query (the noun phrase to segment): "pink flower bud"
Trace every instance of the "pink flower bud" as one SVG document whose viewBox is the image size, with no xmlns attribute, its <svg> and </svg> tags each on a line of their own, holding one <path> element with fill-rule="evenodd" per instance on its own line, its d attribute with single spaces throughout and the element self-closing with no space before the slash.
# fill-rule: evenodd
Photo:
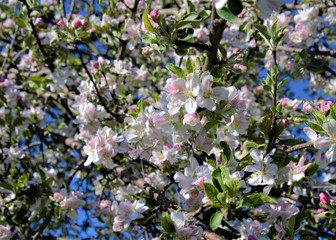
<svg viewBox="0 0 336 240">
<path fill-rule="evenodd" d="M 320 202 L 324 204 L 328 204 L 330 201 L 330 197 L 327 193 L 323 192 L 322 192 L 319 194 Z"/>
<path fill-rule="evenodd" d="M 288 106 L 289 98 L 282 98 L 280 101 L 281 104 L 283 108 L 287 108 Z"/>
<path fill-rule="evenodd" d="M 324 114 L 329 110 L 331 105 L 332 105 L 332 102 L 330 101 L 324 101 L 321 105 L 321 110 Z"/>
<path fill-rule="evenodd" d="M 282 119 L 282 123 L 283 123 L 285 128 L 287 128 L 289 126 L 289 122 L 288 119 Z"/>
<path fill-rule="evenodd" d="M 204 176 L 200 177 L 197 181 L 196 179 L 195 185 L 200 186 L 198 187 L 203 187 L 203 183 L 205 182 L 205 177 Z"/>
<path fill-rule="evenodd" d="M 313 107 L 312 103 L 307 101 L 307 103 L 306 101 L 303 105 L 302 111 L 307 114 L 308 114 L 312 113 L 313 109 Z"/>
<path fill-rule="evenodd" d="M 208 123 L 208 120 L 204 115 L 200 121 L 200 124 L 203 126 L 207 125 L 205 124 Z"/>
<path fill-rule="evenodd" d="M 199 116 L 197 113 L 193 113 L 189 114 L 190 113 L 184 115 L 183 124 L 187 124 L 191 126 L 196 126 L 199 122 L 200 121 Z"/>
<path fill-rule="evenodd" d="M 317 210 L 317 213 L 321 213 L 325 212 L 325 210 L 321 208 Z"/>
<path fill-rule="evenodd" d="M 66 26 L 66 22 L 62 19 L 58 21 L 57 25 L 61 27 L 65 27 Z"/>
<path fill-rule="evenodd" d="M 39 16 L 36 20 L 36 24 L 42 24 L 43 23 L 43 19 L 40 17 Z"/>
<path fill-rule="evenodd" d="M 235 64 L 234 63 L 233 68 L 238 69 L 240 69 L 242 73 L 245 73 L 247 71 L 247 67 L 245 65 L 241 64 Z"/>
<path fill-rule="evenodd" d="M 53 195 L 53 197 L 55 200 L 55 201 L 59 202 L 63 200 L 64 198 L 64 197 L 61 193 L 57 192 L 56 191 Z"/>
<path fill-rule="evenodd" d="M 92 28 L 89 29 L 90 34 L 91 33 L 95 33 L 96 31 L 96 29 L 92 27 Z"/>
<path fill-rule="evenodd" d="M 77 18 L 72 21 L 72 25 L 73 27 L 78 29 L 78 28 L 82 27 L 82 21 L 79 19 Z"/>
<path fill-rule="evenodd" d="M 233 54 L 237 54 L 241 53 L 241 50 L 239 48 L 235 48 L 233 51 Z"/>
<path fill-rule="evenodd" d="M 94 69 L 98 69 L 99 68 L 99 64 L 98 61 L 95 61 L 92 65 L 92 66 Z"/>
<path fill-rule="evenodd" d="M 159 17 L 159 13 L 157 9 L 153 9 L 150 13 L 151 14 L 149 14 L 152 19 L 152 20 L 156 22 L 157 21 Z"/>
<path fill-rule="evenodd" d="M 87 22 L 84 20 L 81 21 L 83 27 L 87 27 L 89 25 L 88 22 Z"/>
</svg>

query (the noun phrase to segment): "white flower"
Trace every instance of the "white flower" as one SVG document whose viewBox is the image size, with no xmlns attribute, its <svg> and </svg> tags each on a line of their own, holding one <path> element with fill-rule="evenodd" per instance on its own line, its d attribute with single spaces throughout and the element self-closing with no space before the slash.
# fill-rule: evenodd
<svg viewBox="0 0 336 240">
<path fill-rule="evenodd" d="M 7 240 L 11 239 L 14 234 L 15 233 L 10 230 L 10 227 L 6 227 L 2 225 L 0 225 L 0 240 Z"/>
<path fill-rule="evenodd" d="M 227 1 L 228 0 L 216 0 L 216 1 L 215 5 L 216 9 L 220 9 L 224 7 L 226 5 Z"/>
<path fill-rule="evenodd" d="M 201 75 L 201 85 L 200 94 L 197 98 L 197 103 L 199 107 L 205 108 L 211 111 L 213 111 L 216 109 L 216 105 L 215 100 L 222 100 L 226 99 L 229 94 L 229 91 L 224 87 L 219 87 L 219 86 L 212 88 L 213 80 L 213 78 L 211 74 L 207 71 Z"/>
<path fill-rule="evenodd" d="M 325 148 L 323 147 L 329 148 L 327 152 L 326 151 L 326 156 L 330 161 L 334 161 L 336 158 L 336 120 L 332 119 L 325 119 L 322 125 L 323 130 L 328 134 L 326 136 L 318 137 L 318 135 L 313 130 L 309 128 L 305 128 L 304 131 L 307 135 L 313 142 L 315 148 L 320 149 Z"/>
<path fill-rule="evenodd" d="M 250 185 L 254 186 L 261 185 L 273 185 L 275 181 L 275 177 L 277 174 L 278 167 L 274 164 L 271 164 L 271 159 L 269 155 L 265 157 L 255 149 L 252 149 L 250 154 L 253 159 L 254 159 L 255 163 L 254 165 L 246 166 L 244 170 L 248 172 L 252 172 L 251 176 L 249 177 L 247 181 Z"/>
</svg>

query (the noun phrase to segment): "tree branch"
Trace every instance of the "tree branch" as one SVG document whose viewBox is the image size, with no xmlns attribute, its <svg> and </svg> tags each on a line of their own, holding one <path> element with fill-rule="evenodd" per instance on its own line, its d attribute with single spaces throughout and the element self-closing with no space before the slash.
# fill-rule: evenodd
<svg viewBox="0 0 336 240">
<path fill-rule="evenodd" d="M 134 184 L 141 189 L 148 193 L 148 195 L 161 205 L 162 205 L 167 208 L 171 207 L 173 208 L 177 208 L 173 205 L 175 204 L 169 200 L 165 195 L 153 187 L 147 184 L 143 178 L 137 177 L 132 173 L 131 174 L 130 169 L 126 169 L 125 167 L 117 166 L 116 168 L 115 166 L 113 173 L 114 177 L 120 178 L 125 177 L 129 179 Z"/>
<path fill-rule="evenodd" d="M 286 151 L 286 153 L 291 153 L 291 152 L 306 148 L 313 146 L 313 141 L 310 141 L 310 142 L 298 144 L 288 148 Z"/>
<path fill-rule="evenodd" d="M 222 38 L 223 32 L 225 28 L 226 21 L 218 17 L 215 6 L 216 1 L 213 1 L 212 6 L 212 16 L 211 14 L 212 23 L 210 29 L 209 36 L 209 40 L 211 44 L 211 49 L 207 50 L 207 54 L 204 66 L 203 67 L 203 71 L 205 71 L 209 70 L 218 63 L 217 53 L 218 51 L 218 46 Z"/>
<path fill-rule="evenodd" d="M 206 230 L 204 231 L 203 232 L 203 237 L 207 240 L 224 240 L 226 239 L 222 237 L 213 232 Z"/>
<path fill-rule="evenodd" d="M 26 0 L 21 0 L 21 1 L 27 8 L 27 9 L 29 20 L 30 25 L 32 29 L 33 34 L 36 40 L 38 46 L 41 52 L 45 59 L 45 61 L 47 64 L 52 73 L 55 68 L 55 66 L 53 62 L 52 58 L 50 58 L 48 53 L 45 51 L 44 47 L 41 42 L 41 40 L 40 40 L 36 29 L 32 18 L 31 17 L 31 13 L 32 11 L 29 5 Z"/>
</svg>

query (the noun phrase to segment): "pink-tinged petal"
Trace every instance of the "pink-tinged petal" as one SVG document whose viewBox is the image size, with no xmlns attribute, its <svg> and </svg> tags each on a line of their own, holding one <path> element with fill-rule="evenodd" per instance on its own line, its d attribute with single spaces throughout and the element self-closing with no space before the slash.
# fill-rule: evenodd
<svg viewBox="0 0 336 240">
<path fill-rule="evenodd" d="M 197 102 L 192 98 L 188 98 L 186 101 L 185 105 L 187 112 L 187 113 L 191 114 L 196 112 L 197 108 Z"/>
<path fill-rule="evenodd" d="M 317 133 L 315 131 L 308 127 L 305 127 L 303 130 L 308 137 L 312 140 L 318 139 L 317 138 Z"/>
<path fill-rule="evenodd" d="M 259 175 L 257 175 L 253 176 L 255 174 L 252 174 L 252 177 L 250 177 L 247 181 L 250 185 L 255 186 L 259 185 L 262 181 L 262 177 Z"/>
<path fill-rule="evenodd" d="M 323 124 L 322 126 L 323 128 L 327 133 L 330 137 L 335 138 L 336 136 L 336 121 L 333 119 L 326 119 Z"/>
<path fill-rule="evenodd" d="M 217 100 L 223 100 L 227 98 L 229 94 L 229 91 L 224 87 L 214 87 L 213 90 L 213 98 Z"/>
<path fill-rule="evenodd" d="M 323 137 L 316 139 L 314 142 L 314 147 L 318 149 L 320 149 L 324 147 L 328 147 L 332 142 L 331 140 L 325 137 Z"/>
</svg>

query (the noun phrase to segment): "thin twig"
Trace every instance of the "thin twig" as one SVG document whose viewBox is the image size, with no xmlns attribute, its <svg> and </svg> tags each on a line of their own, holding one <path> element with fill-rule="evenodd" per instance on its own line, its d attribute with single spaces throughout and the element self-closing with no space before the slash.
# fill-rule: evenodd
<svg viewBox="0 0 336 240">
<path fill-rule="evenodd" d="M 86 72 L 89 77 L 89 78 L 95 89 L 97 95 L 100 102 L 104 108 L 106 112 L 107 112 L 117 120 L 118 118 L 118 116 L 109 109 L 102 97 L 97 86 L 97 85 L 94 80 L 93 77 L 90 72 L 85 63 L 82 55 L 78 48 L 77 44 L 75 44 L 75 49 L 76 47 L 77 52 L 79 55 L 81 63 Z"/>
<path fill-rule="evenodd" d="M 291 152 L 299 150 L 313 146 L 313 141 L 308 142 L 299 144 L 298 144 L 288 148 L 286 151 L 286 153 L 291 153 Z"/>
</svg>

